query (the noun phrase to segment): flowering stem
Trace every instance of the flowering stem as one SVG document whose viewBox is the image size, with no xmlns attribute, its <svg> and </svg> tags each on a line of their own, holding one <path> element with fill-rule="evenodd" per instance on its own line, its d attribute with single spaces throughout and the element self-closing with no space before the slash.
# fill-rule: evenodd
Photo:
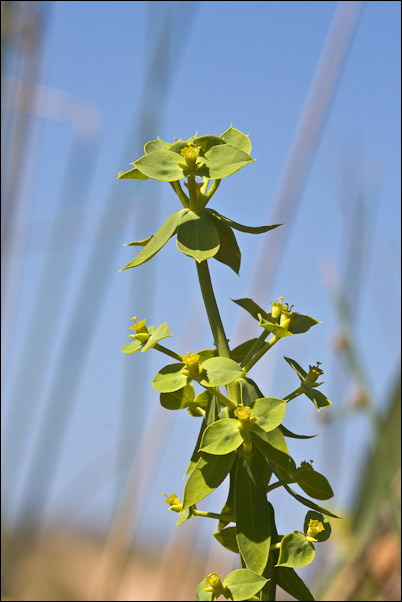
<svg viewBox="0 0 402 602">
<path fill-rule="evenodd" d="M 214 396 L 220 401 L 227 407 L 230 409 L 233 409 L 237 407 L 237 404 L 224 395 L 216 388 L 208 387 L 204 385 L 202 385 L 208 392 Z"/>
<path fill-rule="evenodd" d="M 303 394 L 303 390 L 301 386 L 294 391 L 288 395 L 283 399 L 287 402 Z"/>
<path fill-rule="evenodd" d="M 280 481 L 277 481 L 271 485 L 267 486 L 266 491 L 267 493 L 283 485 L 284 484 Z"/>
<path fill-rule="evenodd" d="M 213 289 L 207 260 L 200 263 L 196 262 L 198 276 L 203 299 L 215 344 L 217 348 L 219 356 L 230 358 L 230 352 L 228 342 L 221 319 L 215 296 Z"/>
<path fill-rule="evenodd" d="M 227 522 L 235 522 L 235 519 L 229 515 L 224 515 L 212 512 L 197 510 L 192 510 L 192 515 L 195 516 L 205 517 L 215 519 L 221 520 Z"/>
<path fill-rule="evenodd" d="M 178 354 L 171 350 L 157 343 L 154 347 L 157 350 L 179 361 L 180 362 L 182 362 L 182 357 Z"/>
<path fill-rule="evenodd" d="M 275 334 L 260 350 L 243 368 L 244 372 L 247 373 L 261 358 L 279 339 Z"/>
<path fill-rule="evenodd" d="M 250 360 L 253 356 L 256 351 L 260 346 L 263 341 L 265 340 L 268 335 L 268 333 L 264 328 L 263 331 L 256 341 L 254 343 L 248 352 L 243 359 L 242 363 L 241 361 L 241 366 L 245 366 Z"/>
<path fill-rule="evenodd" d="M 171 185 L 173 189 L 179 198 L 185 208 L 189 208 L 189 200 L 187 196 L 181 187 L 179 180 L 174 182 L 170 182 Z"/>
</svg>

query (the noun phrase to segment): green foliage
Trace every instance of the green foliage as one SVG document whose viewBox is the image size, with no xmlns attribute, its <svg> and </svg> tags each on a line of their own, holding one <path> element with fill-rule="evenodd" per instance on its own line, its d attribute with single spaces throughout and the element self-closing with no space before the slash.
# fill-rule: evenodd
<svg viewBox="0 0 402 602">
<path fill-rule="evenodd" d="M 318 362 L 307 371 L 292 358 L 284 358 L 298 377 L 300 386 L 282 398 L 264 395 L 249 373 L 255 364 L 263 358 L 274 344 L 289 345 L 289 336 L 306 333 L 320 322 L 309 316 L 296 312 L 280 298 L 265 309 L 250 298 L 236 299 L 236 303 L 258 322 L 261 335 L 244 341 L 231 350 L 220 316 L 209 273 L 208 260 L 213 258 L 239 274 L 241 253 L 235 232 L 257 235 L 267 233 L 281 225 L 246 226 L 224 216 L 208 206 L 222 180 L 253 162 L 251 141 L 248 136 L 232 126 L 220 135 L 196 135 L 186 140 L 165 141 L 158 138 L 145 143 L 144 154 L 132 163 L 133 169 L 118 174 L 118 179 L 143 180 L 150 179 L 169 183 L 183 208 L 170 215 L 153 235 L 127 243 L 127 247 L 141 247 L 136 256 L 122 270 L 139 266 L 153 258 L 173 236 L 177 236 L 177 249 L 195 262 L 203 299 L 216 348 L 183 355 L 161 345 L 159 341 L 172 336 L 166 321 L 157 327 L 145 325 L 145 320 L 134 322 L 131 342 L 123 346 L 122 351 L 127 354 L 154 349 L 168 356 L 171 362 L 159 369 L 152 382 L 152 387 L 159 393 L 161 405 L 169 411 L 186 409 L 192 417 L 202 417 L 200 430 L 187 470 L 182 503 L 175 493 L 167 498 L 170 508 L 179 514 L 177 526 L 196 516 L 218 519 L 218 529 L 212 534 L 227 551 L 240 554 L 241 568 L 228 574 L 223 580 L 215 572 L 208 575 L 197 587 L 196 600 L 212 601 L 222 596 L 229 600 L 275 600 L 276 584 L 298 600 L 315 600 L 308 588 L 294 570 L 309 565 L 315 557 L 315 544 L 323 542 L 332 534 L 328 517 L 337 518 L 335 514 L 293 490 L 289 485 L 295 483 L 310 497 L 325 501 L 333 496 L 333 491 L 325 476 L 316 471 L 305 461 L 298 467 L 289 452 L 285 438 L 308 439 L 316 435 L 297 435 L 283 425 L 290 401 L 302 395 L 307 396 L 319 411 L 332 403 L 318 388 L 322 383 L 317 381 L 323 373 Z M 268 499 L 271 489 L 279 489 L 308 508 L 302 531 L 294 531 L 284 536 L 279 536 L 273 508 Z M 227 499 L 220 513 L 202 511 L 196 506 L 227 479 L 230 483 Z"/>
</svg>

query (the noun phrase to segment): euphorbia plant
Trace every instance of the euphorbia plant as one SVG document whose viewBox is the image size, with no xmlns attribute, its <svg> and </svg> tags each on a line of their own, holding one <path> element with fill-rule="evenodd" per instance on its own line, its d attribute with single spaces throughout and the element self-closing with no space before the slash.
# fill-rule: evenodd
<svg viewBox="0 0 402 602">
<path fill-rule="evenodd" d="M 332 404 L 319 389 L 318 379 L 323 373 L 319 363 L 305 371 L 294 359 L 284 358 L 300 379 L 300 385 L 283 398 L 266 397 L 249 375 L 250 369 L 281 339 L 306 332 L 319 321 L 295 311 L 280 298 L 264 309 L 251 299 L 245 298 L 234 301 L 258 322 L 261 334 L 231 349 L 222 323 L 209 272 L 208 259 L 214 258 L 239 273 L 241 255 L 234 231 L 256 234 L 265 233 L 279 225 L 254 227 L 238 224 L 208 206 L 222 180 L 253 162 L 249 137 L 232 126 L 219 136 L 207 135 L 169 143 L 159 139 L 148 142 L 144 147 L 145 154 L 133 163 L 133 169 L 119 173 L 118 179 L 156 180 L 169 183 L 183 207 L 170 216 L 151 237 L 127 244 L 143 248 L 123 269 L 133 268 L 150 260 L 172 237 L 177 236 L 177 249 L 195 261 L 201 291 L 213 337 L 213 348 L 184 354 L 161 345 L 160 340 L 172 336 L 166 322 L 155 328 L 142 319 L 131 326 L 133 340 L 121 348 L 124 353 L 143 352 L 152 348 L 174 359 L 154 376 L 152 386 L 159 393 L 162 406 L 169 410 L 187 409 L 190 416 L 202 418 L 199 436 L 189 463 L 182 501 L 174 492 L 165 500 L 171 509 L 179 514 L 177 525 L 198 516 L 218 520 L 218 527 L 213 534 L 221 545 L 240 556 L 240 568 L 223 577 L 213 572 L 197 586 L 197 600 L 214 600 L 221 594 L 229 600 L 275 600 L 277 584 L 298 600 L 313 600 L 312 595 L 295 570 L 311 563 L 315 554 L 315 544 L 325 541 L 332 531 L 326 516 L 336 516 L 310 499 L 326 500 L 334 495 L 326 478 L 303 460 L 298 468 L 289 453 L 285 438 L 306 439 L 310 437 L 290 432 L 283 423 L 289 402 L 304 394 L 312 401 L 318 411 Z M 309 508 L 303 525 L 295 525 L 299 529 L 283 536 L 278 530 L 269 493 L 279 487 Z M 229 490 L 226 502 L 219 512 L 209 512 L 198 509 L 196 505 L 229 478 Z M 296 484 L 310 497 L 301 496 L 289 486 Z"/>
</svg>

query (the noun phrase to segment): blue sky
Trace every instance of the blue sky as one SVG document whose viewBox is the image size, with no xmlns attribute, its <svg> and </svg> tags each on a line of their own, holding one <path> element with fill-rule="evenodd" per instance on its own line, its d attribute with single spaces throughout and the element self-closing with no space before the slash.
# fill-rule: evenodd
<svg viewBox="0 0 402 602">
<path fill-rule="evenodd" d="M 132 451 L 158 399 L 148 383 L 165 361 L 155 353 L 124 356 L 119 350 L 127 340 L 130 316 L 136 315 L 155 325 L 167 320 L 175 337 L 169 341 L 179 353 L 212 345 L 206 318 L 199 302 L 194 262 L 177 252 L 172 240 L 153 261 L 137 269 L 118 272 L 134 255 L 124 242 L 148 236 L 179 206 L 169 186 L 155 182 L 116 181 L 116 175 L 142 154 L 143 132 L 169 140 L 207 133 L 220 134 L 232 124 L 250 135 L 255 162 L 222 183 L 212 206 L 231 219 L 254 226 L 271 222 L 273 203 L 317 64 L 338 2 L 47 2 L 39 83 L 71 95 L 78 107 L 78 131 L 69 121 L 34 118 L 19 193 L 25 210 L 19 221 L 29 224 L 24 254 L 13 279 L 18 294 L 7 346 L 9 377 L 4 386 L 4 429 L 21 371 L 22 351 L 32 345 L 32 373 L 41 356 L 45 372 L 38 393 L 32 400 L 26 439 L 19 427 L 11 434 L 9 471 L 5 477 L 4 512 L 15 519 L 18 507 L 26 512 L 44 502 L 41 479 L 22 504 L 21 498 L 48 397 L 58 412 L 52 381 L 59 365 L 64 366 L 66 382 L 58 380 L 62 403 L 79 368 L 70 416 L 65 418 L 65 435 L 46 502 L 46 518 L 70 516 L 73 524 L 108 527 L 127 470 L 112 478 L 117 444 L 124 432 Z M 293 389 L 294 380 L 281 356 L 288 355 L 306 366 L 320 359 L 326 372 L 325 392 L 339 409 L 350 387 L 333 355 L 331 344 L 338 323 L 322 278 L 332 264 L 343 274 L 354 198 L 360 194 L 369 228 L 360 297 L 355 300 L 355 333 L 378 406 L 387 394 L 399 360 L 400 146 L 400 2 L 365 2 L 301 195 L 275 280 L 266 297 L 255 301 L 267 305 L 281 295 L 298 310 L 323 322 L 307 334 L 285 342 L 256 372 L 265 394 L 280 397 Z M 297 460 L 315 458 L 315 468 L 332 476 L 338 506 L 348 505 L 370 431 L 364 416 L 338 426 L 324 427 L 306 399 L 290 409 L 287 425 L 299 432 L 319 433 L 334 446 L 329 452 L 318 439 L 291 447 Z M 161 491 L 180 493 L 199 423 L 184 413 L 174 418 L 172 429 L 151 486 L 141 524 L 143 531 L 167 532 L 174 522 L 161 501 Z M 212 261 L 211 270 L 227 333 L 234 332 L 240 311 L 229 299 L 247 296 L 262 238 L 238 234 L 243 255 L 240 277 Z M 162 38 L 165 17 L 170 11 L 169 44 L 159 61 L 170 63 L 166 87 L 161 74 L 151 87 L 144 82 L 156 39 Z M 38 299 L 58 299 L 61 308 L 48 307 L 36 324 L 32 305 L 46 265 L 52 270 Z M 63 217 L 72 225 L 59 246 L 46 244 L 52 222 Z M 74 481 L 91 462 L 105 467 L 104 477 Z M 89 109 L 99 117 L 99 130 L 85 138 Z M 98 227 L 104 208 L 109 207 L 108 227 Z M 123 382 L 127 382 L 125 415 L 122 411 Z M 299 529 L 278 512 L 288 530 Z M 30 377 L 25 374 L 26 398 L 30 398 Z M 35 340 L 26 341 L 34 323 L 37 330 Z M 296 523 L 305 513 L 294 505 Z M 188 329 L 180 335 L 184 318 Z M 143 106 L 143 91 L 150 93 Z"/>
</svg>

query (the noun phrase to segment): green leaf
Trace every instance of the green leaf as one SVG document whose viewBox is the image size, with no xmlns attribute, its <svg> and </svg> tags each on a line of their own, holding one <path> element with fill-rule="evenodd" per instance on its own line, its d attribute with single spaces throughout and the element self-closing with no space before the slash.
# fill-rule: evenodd
<svg viewBox="0 0 402 602">
<path fill-rule="evenodd" d="M 305 518 L 304 525 L 304 533 L 307 534 L 308 527 L 310 520 L 317 520 L 321 522 L 324 526 L 324 530 L 314 536 L 318 543 L 326 541 L 330 536 L 332 531 L 331 526 L 329 522 L 321 513 L 314 511 L 308 511 Z"/>
<path fill-rule="evenodd" d="M 292 335 L 292 332 L 288 329 L 270 321 L 267 321 L 262 318 L 262 316 L 258 316 L 260 317 L 259 324 L 261 326 L 268 332 L 269 332 L 280 338 L 290 336 Z"/>
<path fill-rule="evenodd" d="M 331 406 L 332 402 L 322 393 L 316 389 L 308 386 L 309 385 L 302 384 L 301 386 L 303 391 L 308 398 L 313 402 L 319 412 L 323 408 Z"/>
<path fill-rule="evenodd" d="M 184 364 L 180 363 L 176 363 L 165 366 L 155 376 L 152 383 L 153 388 L 160 393 L 174 392 L 186 386 L 188 382 L 188 377 L 182 374 L 181 370 L 184 368 Z"/>
<path fill-rule="evenodd" d="M 301 381 L 302 381 L 306 378 L 307 374 L 303 368 L 294 360 L 290 358 L 284 356 L 284 358 L 287 362 L 297 374 Z"/>
<path fill-rule="evenodd" d="M 299 334 L 307 332 L 311 327 L 320 323 L 320 322 L 309 316 L 304 315 L 293 312 L 290 323 L 289 330 L 294 334 Z"/>
<path fill-rule="evenodd" d="M 142 346 L 142 342 L 138 340 L 133 340 L 133 341 L 125 345 L 120 350 L 124 353 L 132 353 L 138 351 Z"/>
<path fill-rule="evenodd" d="M 171 147 L 171 144 L 162 140 L 158 138 L 155 140 L 150 141 L 145 144 L 144 149 L 145 154 L 148 154 L 154 151 L 167 150 Z"/>
<path fill-rule="evenodd" d="M 208 150 L 214 146 L 224 144 L 226 143 L 224 139 L 220 137 L 212 135 L 205 135 L 200 137 L 194 138 L 192 142 L 201 148 L 202 154 L 205 154 Z"/>
<path fill-rule="evenodd" d="M 286 403 L 284 400 L 273 398 L 263 398 L 256 400 L 252 410 L 251 416 L 257 418 L 257 425 L 266 432 L 272 431 L 279 426 L 284 418 L 286 410 Z"/>
<path fill-rule="evenodd" d="M 155 329 L 142 349 L 142 352 L 146 351 L 152 348 L 161 340 L 168 337 L 172 336 L 166 321 L 159 326 Z"/>
<path fill-rule="evenodd" d="M 189 138 L 187 141 L 179 140 L 173 143 L 170 148 L 170 152 L 173 152 L 180 155 L 181 156 L 181 160 L 183 161 L 183 157 L 181 154 L 181 150 L 194 140 L 192 139 L 194 138 Z"/>
<path fill-rule="evenodd" d="M 287 535 L 281 540 L 280 552 L 277 566 L 281 566 L 293 568 L 303 568 L 313 561 L 315 554 L 315 549 L 312 543 L 307 541 L 305 535 L 299 531 L 295 531 Z"/>
<path fill-rule="evenodd" d="M 177 235 L 177 247 L 183 253 L 192 257 L 199 263 L 214 256 L 219 251 L 220 241 L 217 230 L 213 222 L 205 211 L 199 211 L 195 212 L 189 210 L 182 218 L 178 226 Z"/>
<path fill-rule="evenodd" d="M 169 410 L 176 410 L 183 409 L 189 406 L 194 399 L 195 395 L 194 388 L 190 383 L 182 388 L 176 391 L 165 393 L 160 393 L 160 402 L 163 407 Z"/>
<path fill-rule="evenodd" d="M 229 358 L 221 357 L 215 357 L 207 360 L 200 364 L 201 376 L 200 384 L 209 387 L 217 387 L 226 385 L 234 381 L 240 376 L 244 374 L 242 369 L 236 362 Z"/>
<path fill-rule="evenodd" d="M 134 163 L 135 167 L 148 177 L 160 181 L 171 182 L 179 180 L 185 177 L 183 170 L 178 164 L 179 160 L 176 153 L 165 150 L 156 150 L 145 155 L 136 161 Z"/>
<path fill-rule="evenodd" d="M 284 436 L 291 438 L 300 439 L 308 439 L 316 437 L 317 435 L 308 436 L 296 434 L 287 429 L 282 423 L 279 428 Z"/>
<path fill-rule="evenodd" d="M 122 246 L 145 246 L 151 241 L 152 237 L 153 236 L 148 237 L 148 238 L 136 241 L 131 241 L 130 243 L 126 243 Z"/>
<path fill-rule="evenodd" d="M 226 419 L 220 420 L 210 425 L 205 429 L 201 443 L 200 451 L 212 454 L 222 455 L 227 454 L 235 450 L 244 442 L 239 429 L 239 420 L 228 418 Z"/>
<path fill-rule="evenodd" d="M 238 569 L 228 574 L 223 581 L 223 585 L 229 588 L 231 596 L 231 598 L 234 602 L 248 600 L 253 596 L 255 596 L 264 586 L 268 580 L 249 569 Z"/>
<path fill-rule="evenodd" d="M 183 510 L 179 513 L 179 517 L 176 523 L 176 526 L 179 526 L 191 518 L 192 518 L 191 510 L 190 509 L 186 509 L 186 510 L 183 511 Z"/>
<path fill-rule="evenodd" d="M 306 494 L 316 499 L 325 500 L 333 497 L 334 493 L 328 481 L 325 476 L 311 468 L 307 469 L 299 468 L 296 472 L 296 481 Z"/>
<path fill-rule="evenodd" d="M 212 403 L 207 406 L 206 414 L 202 422 L 202 425 L 198 435 L 196 443 L 185 475 L 186 476 L 192 472 L 201 456 L 199 449 L 201 442 L 202 436 L 205 429 L 208 424 L 208 420 L 211 414 L 213 415 L 212 417 L 215 421 L 215 413 L 214 408 L 215 404 Z M 209 393 L 206 394 L 212 398 Z"/>
<path fill-rule="evenodd" d="M 214 600 L 218 597 L 212 592 L 208 592 L 204 589 L 209 587 L 206 578 L 200 582 L 197 587 L 196 592 L 196 600 L 202 602 L 209 602 Z"/>
<path fill-rule="evenodd" d="M 218 261 L 229 266 L 237 274 L 239 273 L 241 258 L 241 253 L 235 236 L 231 228 L 218 219 L 212 215 L 213 222 L 218 233 L 220 244 L 219 249 L 214 258 Z"/>
<path fill-rule="evenodd" d="M 232 453 L 225 455 L 215 455 L 202 453 L 195 467 L 189 476 L 184 489 L 183 500 L 183 510 L 192 506 L 202 500 L 220 485 L 229 473 L 235 459 L 236 455 L 233 451 Z"/>
<path fill-rule="evenodd" d="M 286 443 L 282 434 L 278 428 L 266 434 L 262 429 L 250 431 L 253 442 L 262 455 L 267 458 L 267 460 L 275 466 L 275 470 L 279 475 L 281 479 L 293 481 L 296 470 L 296 466 L 294 460 L 288 453 Z"/>
<path fill-rule="evenodd" d="M 262 574 L 267 563 L 270 547 L 271 535 L 270 512 L 264 489 L 264 485 L 256 459 L 252 457 L 249 463 L 243 457 L 239 457 L 236 473 L 235 490 L 235 505 L 237 536 L 237 540 L 240 552 L 247 566 L 258 574 Z"/>
<path fill-rule="evenodd" d="M 238 380 L 240 387 L 240 394 L 241 402 L 245 405 L 252 406 L 256 399 L 264 397 L 257 385 L 250 377 L 245 377 Z"/>
<path fill-rule="evenodd" d="M 139 170 L 137 168 L 133 168 L 129 170 L 124 172 L 125 171 L 119 171 L 118 174 L 117 179 L 129 179 L 144 180 L 148 179 L 148 176 L 144 174 Z"/>
<path fill-rule="evenodd" d="M 257 320 L 259 320 L 258 314 L 260 314 L 267 319 L 271 315 L 266 312 L 256 303 L 252 299 L 246 298 L 241 298 L 243 299 L 232 300 L 237 304 L 248 312 L 251 316 Z"/>
<path fill-rule="evenodd" d="M 211 179 L 221 179 L 229 176 L 239 170 L 253 160 L 249 155 L 235 146 L 228 144 L 224 144 L 222 145 L 216 145 L 210 148 L 204 155 L 203 159 L 206 160 L 206 165 L 208 169 L 208 177 Z"/>
<path fill-rule="evenodd" d="M 248 135 L 245 134 L 240 131 L 232 126 L 224 132 L 220 138 L 236 147 L 241 149 L 241 150 L 249 155 L 252 149 L 252 145 Z"/>
<path fill-rule="evenodd" d="M 238 554 L 239 552 L 236 536 L 236 527 L 232 526 L 231 527 L 227 527 L 221 530 L 218 530 L 213 533 L 214 536 L 221 545 L 230 551 L 234 553 Z"/>
<path fill-rule="evenodd" d="M 320 506 L 314 502 L 298 494 L 285 483 L 283 483 L 284 488 L 298 501 L 302 504 L 310 508 L 328 516 L 334 518 L 341 518 L 324 508 Z"/>
<path fill-rule="evenodd" d="M 310 602 L 314 602 L 314 598 L 309 590 L 302 580 L 293 569 L 281 566 L 276 568 L 277 580 L 277 584 L 285 591 L 295 598 L 296 600 Z"/>
<path fill-rule="evenodd" d="M 178 224 L 183 215 L 189 210 L 183 209 L 169 216 L 167 219 L 152 237 L 149 242 L 138 254 L 135 258 L 120 270 L 120 271 L 140 265 L 150 260 L 168 241 L 175 232 Z"/>
<path fill-rule="evenodd" d="M 237 457 L 236 457 L 230 472 L 229 487 L 227 498 L 220 512 L 221 516 L 227 517 L 228 520 L 223 519 L 219 520 L 218 529 L 222 529 L 234 520 L 235 514 L 235 478 L 237 467 Z"/>
<path fill-rule="evenodd" d="M 207 211 L 216 216 L 220 220 L 228 226 L 239 231 L 246 233 L 256 234 L 265 233 L 282 225 L 283 224 L 279 224 L 267 226 L 255 226 L 257 227 L 243 225 L 232 220 L 222 215 L 216 211 L 211 209 L 207 209 Z"/>
</svg>

